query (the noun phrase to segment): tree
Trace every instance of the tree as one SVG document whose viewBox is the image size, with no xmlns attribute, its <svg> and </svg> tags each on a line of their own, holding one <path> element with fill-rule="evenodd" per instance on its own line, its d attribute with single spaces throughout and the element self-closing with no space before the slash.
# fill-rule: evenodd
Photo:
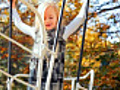
<svg viewBox="0 0 120 90">
<path fill-rule="evenodd" d="M 82 68 L 82 72 L 81 76 L 88 72 L 91 68 L 94 69 L 95 73 L 95 81 L 94 88 L 97 89 L 107 89 L 105 88 L 114 89 L 119 89 L 120 83 L 119 85 L 120 81 L 119 75 L 120 75 L 119 69 L 119 65 L 120 59 L 119 60 L 120 54 L 119 46 L 120 36 L 119 34 L 120 30 L 119 31 L 120 22 L 119 17 L 120 15 L 118 11 L 120 6 L 117 1 L 118 0 L 111 0 L 107 2 L 105 1 L 95 0 L 90 2 L 89 17 L 88 16 L 87 30 L 86 34 L 84 52 L 83 57 Z M 80 50 L 82 34 L 82 25 L 80 29 L 80 33 L 79 31 L 75 34 L 70 36 L 67 42 L 66 48 L 65 77 L 70 76 L 76 76 L 78 67 L 78 62 Z M 12 54 L 12 60 L 13 64 L 12 65 L 13 74 L 20 73 L 28 73 L 28 61 L 29 57 L 26 56 L 29 54 L 15 45 L 13 45 Z M 77 15 L 82 5 L 82 1 L 80 0 L 68 0 L 67 3 L 66 8 L 64 12 L 64 16 L 63 17 L 66 25 Z M 7 71 L 7 59 L 8 55 L 7 52 L 8 46 L 8 42 L 4 38 L 0 37 L 0 70 L 1 68 Z M 27 24 L 32 26 L 34 23 L 34 13 L 29 10 L 25 7 L 26 8 L 22 8 L 23 4 L 17 4 L 17 9 L 22 20 L 24 22 Z M 13 24 L 13 39 L 14 39 L 26 46 L 30 48 L 32 48 L 31 47 L 33 43 L 32 38 L 20 32 Z M 8 8 L 6 7 L 0 9 L 0 31 L 8 35 L 9 19 L 9 15 Z M 6 81 L 5 83 L 6 77 L 0 73 L 0 77 L 4 77 L 0 79 L 0 88 L 4 85 L 5 87 Z M 64 82 L 64 90 L 70 90 L 71 86 L 70 87 L 70 82 Z M 87 86 L 89 78 L 87 80 L 83 81 L 82 80 L 82 85 Z M 58 4 L 59 8 L 60 7 L 62 1 L 61 0 Z M 17 89 L 18 87 L 20 85 L 17 85 Z M 4 1 L 1 2 L 4 3 Z"/>
</svg>

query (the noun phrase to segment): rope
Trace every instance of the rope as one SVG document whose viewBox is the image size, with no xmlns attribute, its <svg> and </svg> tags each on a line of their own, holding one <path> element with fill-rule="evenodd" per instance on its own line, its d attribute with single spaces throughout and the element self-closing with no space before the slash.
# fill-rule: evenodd
<svg viewBox="0 0 120 90">
<path fill-rule="evenodd" d="M 24 46 L 18 42 L 11 38 L 10 38 L 2 33 L 0 31 L 0 34 L 1 36 L 15 44 L 24 50 L 30 53 L 31 54 L 33 54 L 40 59 L 42 58 L 37 54 L 33 53 L 30 49 Z M 56 57 L 57 53 L 58 52 L 54 52 L 52 51 L 47 47 L 45 45 L 45 48 L 48 52 Z M 29 56 L 30 56 L 30 55 L 29 54 Z"/>
<path fill-rule="evenodd" d="M 41 38 L 43 38 L 43 42 L 46 43 L 47 43 L 47 39 L 46 41 L 47 37 L 47 33 L 45 29 L 45 26 L 39 13 L 36 9 L 35 7 L 28 3 L 24 0 L 19 0 L 24 4 L 31 10 L 35 13 L 40 21 L 41 27 L 42 25 L 41 30 L 42 30 L 41 33 L 42 31 L 41 36 L 45 36 L 43 37 Z"/>
<path fill-rule="evenodd" d="M 17 81 L 27 86 L 29 86 L 35 89 L 36 90 L 38 89 L 34 86 L 26 82 L 24 82 L 24 81 L 12 76 L 13 75 L 11 75 L 0 69 L 0 72 L 7 76 L 12 78 Z"/>
<path fill-rule="evenodd" d="M 38 54 L 33 53 L 31 50 L 19 43 L 13 39 L 12 39 L 0 32 L 0 35 L 6 39 L 17 45 L 24 50 L 30 53 L 30 54 L 34 54 L 36 57 L 41 58 Z"/>
</svg>

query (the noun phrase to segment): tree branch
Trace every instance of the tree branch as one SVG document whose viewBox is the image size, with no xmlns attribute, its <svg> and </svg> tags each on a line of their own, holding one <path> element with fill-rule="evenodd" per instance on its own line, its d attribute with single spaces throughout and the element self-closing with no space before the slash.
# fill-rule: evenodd
<svg viewBox="0 0 120 90">
<path fill-rule="evenodd" d="M 98 12 L 96 13 L 98 14 L 103 13 L 103 12 L 112 10 L 116 9 L 120 9 L 120 5 L 115 7 L 110 8 L 102 9 Z"/>
</svg>

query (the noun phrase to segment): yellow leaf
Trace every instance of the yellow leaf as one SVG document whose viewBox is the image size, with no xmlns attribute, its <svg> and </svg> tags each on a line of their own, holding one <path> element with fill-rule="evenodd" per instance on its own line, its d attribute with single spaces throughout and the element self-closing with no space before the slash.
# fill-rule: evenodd
<svg viewBox="0 0 120 90">
<path fill-rule="evenodd" d="M 16 63 L 13 63 L 13 67 L 16 68 L 17 68 L 17 67 Z"/>
</svg>

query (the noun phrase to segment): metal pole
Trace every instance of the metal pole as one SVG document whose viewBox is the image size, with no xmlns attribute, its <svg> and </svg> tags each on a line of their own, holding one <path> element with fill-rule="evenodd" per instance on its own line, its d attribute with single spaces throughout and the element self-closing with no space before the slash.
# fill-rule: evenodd
<svg viewBox="0 0 120 90">
<path fill-rule="evenodd" d="M 11 61 L 12 47 L 12 43 L 13 42 L 9 41 L 9 45 L 8 52 L 9 56 L 8 54 L 8 73 L 11 74 Z M 9 18 L 10 16 L 9 23 L 9 37 L 12 38 L 12 0 L 10 0 L 10 13 Z M 10 78 L 8 78 L 8 83 L 10 80 Z M 9 82 L 8 84 L 8 89 L 9 87 Z"/>
<path fill-rule="evenodd" d="M 88 15 L 89 4 L 89 0 L 88 0 L 86 10 L 86 17 L 83 29 L 83 34 L 81 48 L 80 53 L 79 66 L 77 75 L 77 79 L 76 83 L 79 83 L 79 79 L 81 71 L 81 66 L 83 53 L 84 45 L 85 39 L 85 35 L 87 24 L 88 17 L 87 19 Z"/>
<path fill-rule="evenodd" d="M 53 51 L 54 53 L 56 51 L 57 41 L 59 37 L 59 33 L 62 20 L 64 8 L 66 1 L 67 0 L 63 0 L 63 1 L 60 14 L 59 20 L 57 26 L 57 28 L 54 40 Z M 50 87 L 48 86 L 50 86 L 51 78 L 52 73 L 54 64 L 54 55 L 52 55 L 50 61 L 50 67 L 48 71 L 47 82 L 46 83 L 45 90 L 49 90 Z"/>
<path fill-rule="evenodd" d="M 54 40 L 54 44 L 53 51 L 55 52 L 56 51 L 57 41 L 59 37 L 59 33 L 62 20 L 64 8 L 66 1 L 67 0 L 63 0 L 63 1 L 60 14 L 59 20 L 57 26 L 56 36 L 55 36 Z"/>
</svg>

